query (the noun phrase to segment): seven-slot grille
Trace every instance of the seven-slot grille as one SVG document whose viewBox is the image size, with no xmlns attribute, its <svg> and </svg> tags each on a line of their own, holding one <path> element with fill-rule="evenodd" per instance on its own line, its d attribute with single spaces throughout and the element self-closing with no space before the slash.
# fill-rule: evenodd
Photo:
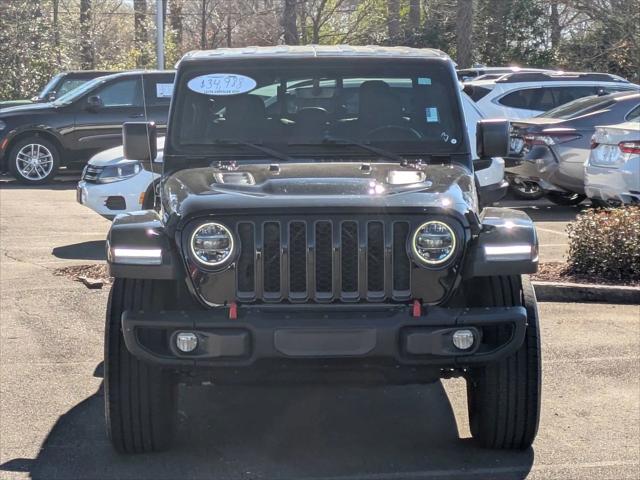
<svg viewBox="0 0 640 480">
<path fill-rule="evenodd" d="M 85 168 L 82 173 L 81 179 L 87 182 L 96 183 L 98 178 L 104 167 L 95 166 L 88 164 Z"/>
<path fill-rule="evenodd" d="M 320 219 L 316 220 L 291 218 L 286 220 L 240 221 L 236 224 L 236 231 L 240 246 L 240 253 L 237 264 L 237 296 L 239 301 L 256 301 L 277 302 L 281 301 L 302 302 L 307 301 L 326 302 L 335 301 L 350 302 L 365 301 L 406 300 L 410 298 L 410 261 L 406 251 L 410 225 L 408 221 L 393 221 L 378 219 Z"/>
</svg>

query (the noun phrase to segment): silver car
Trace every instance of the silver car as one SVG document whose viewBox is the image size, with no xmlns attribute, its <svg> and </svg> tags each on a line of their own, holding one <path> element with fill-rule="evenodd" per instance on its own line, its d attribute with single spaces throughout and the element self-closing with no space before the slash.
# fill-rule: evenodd
<svg viewBox="0 0 640 480">
<path fill-rule="evenodd" d="M 549 200 L 561 205 L 578 204 L 586 198 L 584 179 L 584 166 L 591 150 L 591 140 L 597 125 L 617 124 L 636 119 L 640 116 L 640 93 L 621 92 L 607 95 L 585 97 L 551 110 L 540 116 L 513 123 L 510 155 L 507 161 L 507 172 L 538 183 L 545 191 Z"/>
<path fill-rule="evenodd" d="M 617 125 L 597 127 L 593 139 L 593 147 L 589 159 L 584 168 L 585 186 L 585 192 L 594 204 L 613 204 L 640 203 L 640 118 L 636 117 L 635 120 Z"/>
</svg>

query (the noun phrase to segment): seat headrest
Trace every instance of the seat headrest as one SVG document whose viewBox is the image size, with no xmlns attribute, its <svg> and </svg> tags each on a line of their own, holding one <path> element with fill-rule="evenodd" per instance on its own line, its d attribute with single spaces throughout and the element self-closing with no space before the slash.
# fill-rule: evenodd
<svg viewBox="0 0 640 480">
<path fill-rule="evenodd" d="M 229 99 L 225 112 L 225 117 L 228 122 L 248 121 L 249 122 L 266 118 L 266 111 L 264 103 L 259 96 L 251 95 L 240 95 Z"/>
</svg>

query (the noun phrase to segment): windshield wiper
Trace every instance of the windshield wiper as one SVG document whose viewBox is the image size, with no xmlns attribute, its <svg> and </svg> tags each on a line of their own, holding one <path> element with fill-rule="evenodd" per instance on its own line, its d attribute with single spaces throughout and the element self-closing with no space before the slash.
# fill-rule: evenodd
<svg viewBox="0 0 640 480">
<path fill-rule="evenodd" d="M 236 145 L 240 145 L 248 147 L 266 154 L 274 158 L 284 161 L 294 161 L 294 159 L 286 154 L 262 145 L 254 143 L 243 141 L 233 141 L 221 140 L 219 139 L 214 141 L 214 144 L 219 145 L 232 146 Z"/>
<path fill-rule="evenodd" d="M 406 160 L 401 156 L 393 152 L 376 147 L 369 144 L 360 142 L 350 139 L 341 138 L 332 136 L 325 136 L 322 140 L 322 144 L 345 145 L 350 145 L 360 147 L 360 148 L 376 154 L 384 158 L 392 160 L 403 164 Z"/>
</svg>

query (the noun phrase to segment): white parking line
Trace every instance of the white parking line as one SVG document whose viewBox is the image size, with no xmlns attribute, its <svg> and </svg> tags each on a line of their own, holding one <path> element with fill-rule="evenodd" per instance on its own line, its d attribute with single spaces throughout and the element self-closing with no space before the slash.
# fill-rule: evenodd
<svg viewBox="0 0 640 480">
<path fill-rule="evenodd" d="M 558 231 L 541 227 L 537 226 L 536 225 L 536 230 L 562 235 L 568 237 L 568 234 L 562 231 Z"/>
</svg>

